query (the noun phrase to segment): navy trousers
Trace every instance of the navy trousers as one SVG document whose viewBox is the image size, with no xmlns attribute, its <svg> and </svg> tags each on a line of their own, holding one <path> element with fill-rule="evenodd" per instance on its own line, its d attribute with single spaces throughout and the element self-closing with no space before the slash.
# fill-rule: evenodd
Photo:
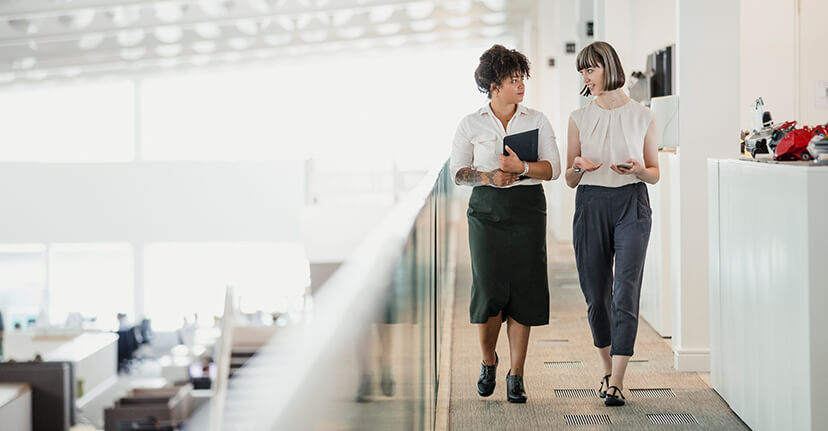
<svg viewBox="0 0 828 431">
<path fill-rule="evenodd" d="M 645 257 L 652 223 L 648 192 L 645 184 L 640 182 L 616 188 L 585 185 L 578 186 L 573 224 L 573 240 L 577 267 L 581 288 L 588 306 L 588 318 L 592 332 L 594 345 L 599 348 L 611 346 L 610 355 L 632 356 L 637 332 L 639 312 L 639 302 Z"/>
</svg>

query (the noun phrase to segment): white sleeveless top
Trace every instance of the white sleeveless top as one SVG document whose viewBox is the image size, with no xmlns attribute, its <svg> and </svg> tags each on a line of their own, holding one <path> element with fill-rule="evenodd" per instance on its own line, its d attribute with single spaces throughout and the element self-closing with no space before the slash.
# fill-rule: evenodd
<svg viewBox="0 0 828 431">
<path fill-rule="evenodd" d="M 642 181 L 634 175 L 619 175 L 610 169 L 611 164 L 623 163 L 631 157 L 643 164 L 644 137 L 654 116 L 651 110 L 633 100 L 615 109 L 601 109 L 594 100 L 587 105 L 573 112 L 571 116 L 578 129 L 581 147 L 581 156 L 597 164 L 604 163 L 598 170 L 584 173 L 579 184 L 609 187 L 618 187 Z"/>
</svg>

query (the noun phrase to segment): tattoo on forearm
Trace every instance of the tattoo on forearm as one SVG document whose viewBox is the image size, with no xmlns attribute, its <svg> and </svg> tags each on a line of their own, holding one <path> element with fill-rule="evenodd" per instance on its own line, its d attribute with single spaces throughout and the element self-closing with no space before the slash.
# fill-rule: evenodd
<svg viewBox="0 0 828 431">
<path fill-rule="evenodd" d="M 482 172 L 469 168 L 461 168 L 456 175 L 457 183 L 464 185 L 475 186 L 489 184 L 493 184 L 493 180 L 494 174 L 491 172 Z M 483 180 L 488 180 L 488 183 Z"/>
</svg>

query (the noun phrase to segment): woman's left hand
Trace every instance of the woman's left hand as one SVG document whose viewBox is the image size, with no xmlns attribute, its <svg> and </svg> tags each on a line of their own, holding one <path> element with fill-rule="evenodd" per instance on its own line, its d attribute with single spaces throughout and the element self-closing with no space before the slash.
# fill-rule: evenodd
<svg viewBox="0 0 828 431">
<path fill-rule="evenodd" d="M 620 175 L 638 175 L 644 172 L 645 170 L 644 166 L 637 160 L 631 158 L 624 162 L 624 163 L 631 166 L 629 169 L 619 166 L 619 164 L 613 164 L 609 166 L 612 170 Z"/>
<path fill-rule="evenodd" d="M 511 173 L 522 174 L 524 170 L 524 162 L 520 160 L 515 152 L 513 152 L 509 146 L 504 146 L 504 147 L 508 154 L 508 157 L 501 154 L 498 156 L 500 164 L 500 169 L 505 172 Z"/>
</svg>

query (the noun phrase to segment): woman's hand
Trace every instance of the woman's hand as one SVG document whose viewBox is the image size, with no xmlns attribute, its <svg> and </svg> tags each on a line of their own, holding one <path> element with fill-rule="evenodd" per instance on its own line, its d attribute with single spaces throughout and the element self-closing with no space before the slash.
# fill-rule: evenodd
<svg viewBox="0 0 828 431">
<path fill-rule="evenodd" d="M 612 170 L 620 175 L 638 175 L 645 172 L 644 166 L 637 160 L 631 158 L 623 163 L 632 166 L 628 169 L 622 166 L 618 166 L 621 164 L 614 164 L 610 166 Z"/>
<path fill-rule="evenodd" d="M 520 175 L 512 173 L 505 172 L 501 169 L 496 169 L 492 171 L 488 172 L 484 175 L 488 178 L 490 184 L 500 187 L 507 186 L 515 183 L 518 179 Z"/>
<path fill-rule="evenodd" d="M 573 162 L 572 168 L 579 168 L 585 172 L 589 172 L 594 171 L 600 168 L 604 164 L 602 163 L 595 164 L 590 160 L 580 156 L 576 156 Z"/>
<path fill-rule="evenodd" d="M 501 170 L 507 173 L 511 173 L 522 174 L 524 170 L 524 162 L 520 160 L 515 152 L 513 152 L 509 146 L 504 146 L 504 148 L 508 153 L 507 157 L 501 154 L 498 156 L 500 163 L 500 170 Z"/>
</svg>

